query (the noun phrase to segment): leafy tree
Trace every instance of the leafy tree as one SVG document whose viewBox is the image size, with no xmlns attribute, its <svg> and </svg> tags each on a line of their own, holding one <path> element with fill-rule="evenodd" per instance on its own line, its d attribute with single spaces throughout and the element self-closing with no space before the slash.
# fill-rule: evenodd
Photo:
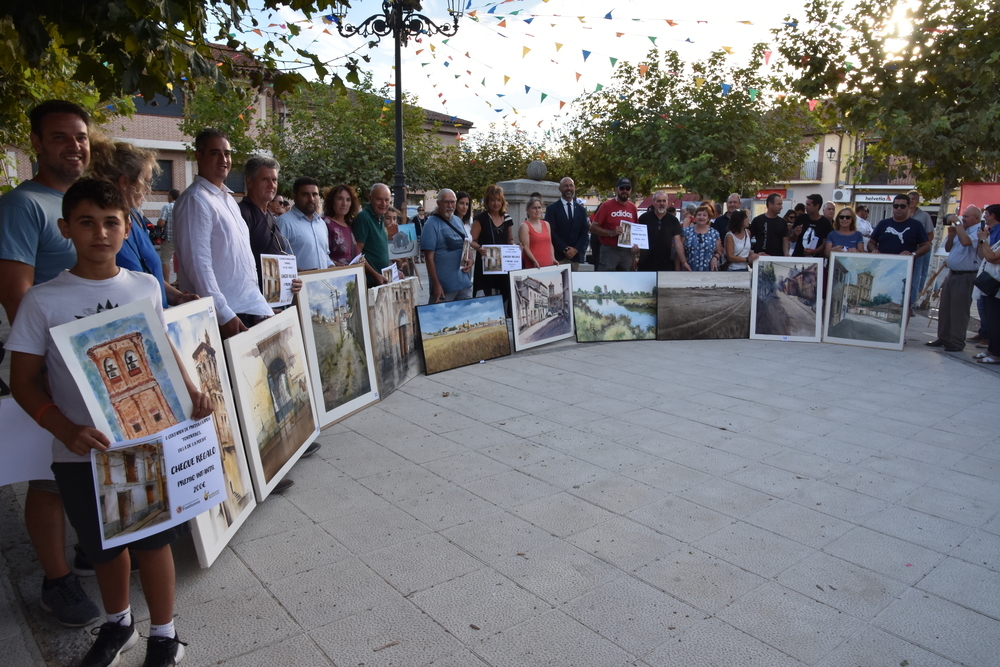
<svg viewBox="0 0 1000 667">
<path fill-rule="evenodd" d="M 291 57 L 310 65 L 321 78 L 331 74 L 327 64 L 305 49 L 292 46 L 292 39 L 300 33 L 299 25 L 287 24 L 287 34 L 279 37 L 269 36 L 258 51 L 250 51 L 242 32 L 261 28 L 282 8 L 301 11 L 307 18 L 331 5 L 328 0 L 89 0 L 80 3 L 61 0 L 7 0 L 0 11 L 0 30 L 4 37 L 0 52 L 0 114 L 12 113 L 21 97 L 18 92 L 32 76 L 29 71 L 42 68 L 53 46 L 64 49 L 72 80 L 91 86 L 98 98 L 107 99 L 139 93 L 149 100 L 156 94 L 172 97 L 174 88 L 190 87 L 194 81 L 207 81 L 220 92 L 230 89 L 230 81 L 248 79 L 253 87 L 271 85 L 278 93 L 290 90 L 305 80 L 299 71 L 280 71 L 283 58 Z M 348 81 L 356 80 L 358 60 L 350 56 L 345 63 Z M 332 73 L 334 82 L 343 85 L 339 75 Z M 400 0 L 418 6 L 417 0 Z M 244 68 L 249 59 L 256 65 Z"/>
<path fill-rule="evenodd" d="M 235 88 L 222 94 L 209 87 L 199 87 L 192 93 L 184 96 L 184 117 L 179 127 L 186 134 L 193 137 L 205 127 L 213 127 L 222 131 L 228 135 L 233 153 L 233 165 L 238 165 L 254 154 L 259 152 L 263 146 L 261 135 L 266 131 L 266 127 L 255 122 L 256 108 L 267 100 L 256 91 L 245 87 Z"/>
<path fill-rule="evenodd" d="M 925 0 L 912 6 L 909 19 L 893 20 L 896 0 L 863 0 L 848 7 L 838 0 L 810 0 L 804 10 L 804 20 L 790 18 L 778 33 L 779 49 L 788 69 L 790 83 L 802 94 L 811 98 L 830 97 L 847 130 L 877 141 L 869 146 L 864 161 L 854 163 L 868 173 L 886 171 L 897 174 L 906 164 L 899 165 L 893 158 L 904 157 L 923 191 L 942 191 L 941 211 L 947 210 L 952 190 L 965 180 L 984 180 L 995 174 L 1000 158 L 1000 16 L 994 3 L 986 0 Z"/>
<path fill-rule="evenodd" d="M 370 75 L 365 75 L 353 90 L 346 92 L 334 86 L 318 83 L 305 83 L 284 99 L 288 112 L 282 124 L 270 127 L 261 141 L 282 164 L 280 175 L 282 189 L 286 191 L 297 176 L 313 176 L 325 186 L 345 183 L 355 185 L 363 199 L 370 185 L 379 182 L 391 184 L 394 167 L 394 102 L 388 100 L 389 88 L 374 89 Z M 420 188 L 435 186 L 434 157 L 440 149 L 437 139 L 423 127 L 426 115 L 420 107 L 406 104 L 404 108 L 404 155 L 408 187 Z"/>
<path fill-rule="evenodd" d="M 686 64 L 675 51 L 651 51 L 643 63 L 618 63 L 613 84 L 583 96 L 564 138 L 565 153 L 584 171 L 586 184 L 610 190 L 620 176 L 629 176 L 639 192 L 649 192 L 658 185 L 670 184 L 720 199 L 732 191 L 750 191 L 793 175 L 808 149 L 803 137 L 821 130 L 817 115 L 808 112 L 802 103 L 774 94 L 772 81 L 763 73 L 764 45 L 757 44 L 747 65 L 732 67 L 724 50 L 712 54 L 707 60 Z"/>
<path fill-rule="evenodd" d="M 890 296 L 883 293 L 880 293 L 874 297 L 871 301 L 871 305 L 876 306 L 885 304 L 893 302 Z"/>
<path fill-rule="evenodd" d="M 569 174 L 561 170 L 565 168 L 559 157 L 545 141 L 526 132 L 505 126 L 500 128 L 491 124 L 489 131 L 473 135 L 459 145 L 453 145 L 443 148 L 436 159 L 437 165 L 436 178 L 440 186 L 468 192 L 474 200 L 481 198 L 487 186 L 507 180 L 526 178 L 526 170 L 529 163 L 537 159 L 545 161 L 548 168 L 547 178 L 554 180 Z"/>
</svg>

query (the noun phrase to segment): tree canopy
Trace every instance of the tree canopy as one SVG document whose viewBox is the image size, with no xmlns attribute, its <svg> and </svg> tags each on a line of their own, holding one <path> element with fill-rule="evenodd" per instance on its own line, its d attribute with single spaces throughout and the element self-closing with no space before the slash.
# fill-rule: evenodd
<svg viewBox="0 0 1000 667">
<path fill-rule="evenodd" d="M 686 64 L 675 51 L 649 53 L 646 60 L 636 65 L 619 62 L 613 84 L 584 96 L 564 138 L 566 155 L 586 173 L 585 183 L 604 189 L 611 188 L 620 176 L 630 176 L 640 192 L 649 192 L 658 185 L 677 185 L 705 196 L 724 198 L 730 191 L 747 192 L 791 176 L 803 159 L 807 148 L 803 136 L 821 131 L 817 116 L 807 111 L 804 101 L 776 95 L 770 79 L 763 73 L 764 45 L 757 44 L 747 65 L 733 67 L 725 51 L 715 52 L 709 59 Z"/>
<path fill-rule="evenodd" d="M 997 172 L 1000 156 L 1000 19 L 994 3 L 987 0 L 927 0 L 914 4 L 907 17 L 898 13 L 896 0 L 864 0 L 847 8 L 839 1 L 811 0 L 805 9 L 804 20 L 791 17 L 778 33 L 780 52 L 786 63 L 789 85 L 809 98 L 830 98 L 847 130 L 873 140 L 866 152 L 866 162 L 857 166 L 876 171 L 893 170 L 892 157 L 905 157 L 922 190 L 943 193 L 942 210 L 946 210 L 950 192 L 964 180 L 982 180 Z"/>
</svg>

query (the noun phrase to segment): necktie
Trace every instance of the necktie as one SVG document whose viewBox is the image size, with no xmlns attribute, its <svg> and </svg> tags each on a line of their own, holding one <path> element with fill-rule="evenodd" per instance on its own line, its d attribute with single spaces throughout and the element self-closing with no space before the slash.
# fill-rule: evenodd
<svg viewBox="0 0 1000 667">
<path fill-rule="evenodd" d="M 567 218 L 571 221 L 573 217 L 573 213 L 572 202 L 567 201 L 566 206 Z"/>
</svg>

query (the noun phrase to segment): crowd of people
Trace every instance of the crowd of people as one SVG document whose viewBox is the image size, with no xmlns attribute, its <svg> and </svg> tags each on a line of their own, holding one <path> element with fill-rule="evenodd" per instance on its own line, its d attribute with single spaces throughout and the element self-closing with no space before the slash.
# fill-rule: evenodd
<svg viewBox="0 0 1000 667">
<path fill-rule="evenodd" d="M 406 216 L 392 206 L 389 186 L 372 183 L 363 206 L 352 184 L 327 187 L 307 175 L 294 180 L 291 200 L 278 193 L 280 164 L 269 156 L 253 156 L 244 164 L 245 196 L 238 203 L 225 183 L 233 166 L 230 142 L 224 133 L 207 127 L 194 138 L 198 175 L 183 192 L 172 191 L 155 224 L 141 212 L 158 168 L 155 152 L 91 134 L 88 112 L 71 102 L 49 101 L 31 110 L 31 144 L 37 156 L 38 173 L 0 198 L 0 301 L 11 324 L 11 391 L 24 410 L 53 435 L 54 481 L 31 480 L 25 502 L 25 523 L 43 572 L 41 605 L 65 625 L 79 628 L 102 616 L 80 585 L 76 574 L 96 573 L 106 617 L 82 665 L 110 665 L 139 639 L 129 602 L 129 573 L 136 560 L 151 618 L 145 665 L 175 665 L 185 651 L 173 624 L 174 571 L 170 544 L 183 529 L 166 531 L 123 548 L 103 549 L 88 453 L 108 448 L 108 438 L 92 427 L 84 402 L 47 330 L 95 311 L 149 297 L 162 321 L 163 309 L 211 295 L 223 338 L 236 335 L 275 314 L 262 293 L 261 255 L 291 255 L 299 271 L 362 264 L 369 288 L 386 283 L 390 240 Z M 711 200 L 687 208 L 679 220 L 664 191 L 653 194 L 651 207 L 639 216 L 628 177 L 617 181 L 615 195 L 589 216 L 569 176 L 559 182 L 560 198 L 546 205 L 537 195 L 527 200 L 526 219 L 514 225 L 502 187 L 489 185 L 477 214 L 470 194 L 441 188 L 431 214 L 420 207 L 413 221 L 429 282 L 431 304 L 471 298 L 477 294 L 499 294 L 510 300 L 508 280 L 483 270 L 487 246 L 518 245 L 526 269 L 566 264 L 579 271 L 586 261 L 599 271 L 746 271 L 762 256 L 827 257 L 831 252 L 884 253 L 916 256 L 914 284 L 922 285 L 934 227 L 913 193 L 894 197 L 892 217 L 871 225 L 865 206 L 840 208 L 816 195 L 784 214 L 781 195 L 768 195 L 765 212 L 750 221 L 737 192 L 730 195 L 720 216 Z M 986 349 L 978 357 L 983 363 L 1000 364 L 1000 203 L 981 211 L 972 205 L 946 230 L 949 274 L 943 285 L 938 339 L 928 344 L 948 350 L 963 349 L 974 289 L 984 327 L 974 341 Z M 209 399 L 186 377 L 196 418 L 210 412 Z M 72 567 L 66 557 L 64 516 L 68 516 L 79 538 Z M 648 249 L 620 242 L 633 237 L 626 225 L 646 226 Z"/>
</svg>

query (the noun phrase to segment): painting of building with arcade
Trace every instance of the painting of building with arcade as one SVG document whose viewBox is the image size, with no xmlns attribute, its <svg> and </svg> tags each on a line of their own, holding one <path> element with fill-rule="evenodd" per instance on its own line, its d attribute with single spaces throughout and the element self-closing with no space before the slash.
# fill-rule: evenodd
<svg viewBox="0 0 1000 667">
<path fill-rule="evenodd" d="M 423 372 L 424 368 L 417 332 L 416 318 L 417 278 L 409 278 L 369 289 L 369 311 L 373 346 L 380 394 L 383 398 L 413 377 Z"/>
<path fill-rule="evenodd" d="M 102 452 L 95 452 L 96 483 L 100 506 L 103 535 L 105 540 L 149 527 L 170 517 L 170 504 L 167 491 L 166 472 L 161 441 L 154 441 L 120 449 L 113 449 Z"/>
<path fill-rule="evenodd" d="M 251 467 L 258 486 L 258 500 L 262 500 L 281 477 L 280 473 L 293 464 L 318 433 L 317 416 L 313 407 L 302 336 L 295 308 L 291 308 L 226 341 L 231 365 L 231 371 L 244 440 L 249 443 L 247 449 L 254 459 Z"/>
</svg>

